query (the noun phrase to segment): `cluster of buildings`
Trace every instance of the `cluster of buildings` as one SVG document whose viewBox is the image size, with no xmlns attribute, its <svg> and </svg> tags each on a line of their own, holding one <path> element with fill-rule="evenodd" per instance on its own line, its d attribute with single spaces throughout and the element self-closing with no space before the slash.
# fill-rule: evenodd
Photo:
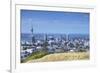
<svg viewBox="0 0 100 73">
<path fill-rule="evenodd" d="M 25 41 L 21 41 L 21 59 L 24 59 L 31 54 L 38 51 L 45 51 L 49 54 L 52 53 L 56 53 L 71 52 L 85 52 L 89 51 L 89 38 L 79 37 L 77 35 L 77 38 L 70 38 L 70 36 L 66 37 L 66 35 L 59 35 L 59 37 L 53 36 L 54 35 L 49 35 L 45 34 L 44 39 L 36 39 L 36 37 L 32 36 L 32 38 L 31 42 Z"/>
</svg>

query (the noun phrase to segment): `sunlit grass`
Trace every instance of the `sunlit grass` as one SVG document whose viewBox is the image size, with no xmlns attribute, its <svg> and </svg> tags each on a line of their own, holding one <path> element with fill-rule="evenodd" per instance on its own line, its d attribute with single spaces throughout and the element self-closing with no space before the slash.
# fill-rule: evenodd
<svg viewBox="0 0 100 73">
<path fill-rule="evenodd" d="M 41 58 L 37 59 L 32 59 L 34 60 L 31 59 L 26 62 L 30 63 L 39 62 L 43 62 L 56 61 L 65 61 L 78 60 L 88 60 L 89 58 L 89 52 L 70 52 L 66 53 L 58 53 L 46 55 Z"/>
</svg>

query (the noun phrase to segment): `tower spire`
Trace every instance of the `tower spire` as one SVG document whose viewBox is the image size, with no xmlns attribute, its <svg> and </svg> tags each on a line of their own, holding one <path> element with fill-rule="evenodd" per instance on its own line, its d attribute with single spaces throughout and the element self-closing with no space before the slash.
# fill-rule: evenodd
<svg viewBox="0 0 100 73">
<path fill-rule="evenodd" d="M 30 19 L 31 27 L 30 31 L 32 36 L 31 39 L 32 44 L 36 43 L 35 42 L 34 31 L 33 24 L 32 23 L 32 19 Z"/>
<path fill-rule="evenodd" d="M 31 25 L 31 31 L 33 37 L 34 28 L 33 30 L 33 25 Z"/>
</svg>

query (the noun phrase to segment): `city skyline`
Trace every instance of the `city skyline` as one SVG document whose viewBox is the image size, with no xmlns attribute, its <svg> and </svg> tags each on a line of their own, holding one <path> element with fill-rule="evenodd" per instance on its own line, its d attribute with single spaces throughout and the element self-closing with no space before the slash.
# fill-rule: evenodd
<svg viewBox="0 0 100 73">
<path fill-rule="evenodd" d="M 33 26 L 34 32 L 35 33 L 53 33 L 68 34 L 74 34 L 72 33 L 79 34 L 89 34 L 89 13 L 72 12 L 61 12 L 57 11 L 59 12 L 53 11 L 47 11 L 31 10 L 21 10 L 21 33 L 31 33 L 31 29 Z"/>
</svg>

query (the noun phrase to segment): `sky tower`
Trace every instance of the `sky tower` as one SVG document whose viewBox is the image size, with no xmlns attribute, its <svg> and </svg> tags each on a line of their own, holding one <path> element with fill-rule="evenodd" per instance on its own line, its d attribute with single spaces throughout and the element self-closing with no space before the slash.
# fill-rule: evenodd
<svg viewBox="0 0 100 73">
<path fill-rule="evenodd" d="M 31 26 L 31 30 L 32 40 L 32 44 L 36 43 L 35 42 L 35 38 L 34 33 L 33 25 Z"/>
</svg>

